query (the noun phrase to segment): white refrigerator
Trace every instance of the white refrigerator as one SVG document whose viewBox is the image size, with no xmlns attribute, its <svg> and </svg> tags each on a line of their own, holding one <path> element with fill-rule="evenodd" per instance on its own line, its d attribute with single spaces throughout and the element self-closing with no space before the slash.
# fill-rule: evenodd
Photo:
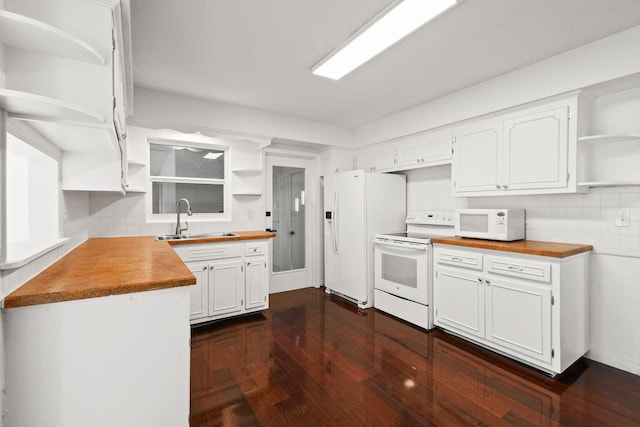
<svg viewBox="0 0 640 427">
<path fill-rule="evenodd" d="M 406 179 L 404 175 L 374 173 L 357 170 L 324 176 L 324 279 L 326 293 L 334 293 L 353 301 L 361 308 L 373 308 L 374 282 L 374 252 L 373 239 L 375 233 L 389 233 L 405 231 L 406 202 Z"/>
</svg>

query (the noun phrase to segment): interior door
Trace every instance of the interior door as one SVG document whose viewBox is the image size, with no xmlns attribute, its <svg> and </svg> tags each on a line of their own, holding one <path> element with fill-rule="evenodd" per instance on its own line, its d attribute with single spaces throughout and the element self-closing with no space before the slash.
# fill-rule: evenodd
<svg viewBox="0 0 640 427">
<path fill-rule="evenodd" d="M 272 220 L 272 229 L 276 230 L 276 237 L 271 240 L 272 249 L 271 254 L 270 279 L 269 283 L 270 293 L 274 293 L 307 287 L 313 285 L 312 274 L 311 224 L 312 200 L 310 190 L 310 180 L 313 164 L 311 159 L 268 153 L 266 159 L 267 201 L 267 209 L 270 213 Z"/>
</svg>

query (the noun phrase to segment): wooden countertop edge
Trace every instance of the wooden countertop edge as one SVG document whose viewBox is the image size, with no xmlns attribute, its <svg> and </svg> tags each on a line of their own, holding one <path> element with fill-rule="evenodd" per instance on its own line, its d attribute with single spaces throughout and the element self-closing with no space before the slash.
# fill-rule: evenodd
<svg viewBox="0 0 640 427">
<path fill-rule="evenodd" d="M 235 241 L 268 239 L 276 237 L 276 232 L 264 231 L 233 231 L 237 236 L 214 237 L 183 240 L 166 240 L 171 246 L 188 244 L 209 243 L 219 243 Z"/>
<path fill-rule="evenodd" d="M 49 292 L 38 294 L 20 295 L 14 296 L 10 295 L 5 298 L 3 306 L 6 309 L 38 305 L 102 297 L 174 288 L 176 287 L 189 286 L 195 284 L 195 276 L 178 280 L 142 283 L 129 283 L 119 286 L 101 287 L 82 289 L 67 290 L 54 292 Z"/>
<path fill-rule="evenodd" d="M 42 281 L 43 274 L 52 268 L 59 268 L 61 262 L 74 263 L 69 259 L 78 260 L 83 258 L 75 251 L 83 251 L 82 244 L 35 277 L 4 298 L 3 305 L 5 309 L 101 297 L 165 289 L 191 285 L 196 283 L 195 276 L 188 271 L 177 254 L 173 250 L 167 251 L 167 256 L 175 256 L 175 262 L 179 262 L 189 274 L 179 273 L 164 280 L 160 278 L 156 280 L 138 281 L 130 279 L 131 274 L 123 276 L 122 283 L 112 284 L 97 283 L 94 285 L 81 283 L 72 285 L 67 288 L 57 289 L 32 289 L 26 290 L 24 286 L 38 280 Z M 196 239 L 185 241 L 155 241 L 152 236 L 143 236 L 104 238 L 96 238 L 88 239 L 85 243 L 91 241 L 95 242 L 99 240 L 106 242 L 110 240 L 116 242 L 119 238 L 123 243 L 128 239 L 135 239 L 143 244 L 167 244 L 166 249 L 175 244 L 211 243 L 275 238 L 276 232 L 257 230 L 255 231 L 236 231 L 237 236 Z M 55 281 L 57 276 L 54 272 L 47 277 L 47 281 Z"/>
<path fill-rule="evenodd" d="M 563 258 L 583 253 L 593 251 L 593 245 L 575 244 L 552 242 L 525 240 L 510 242 L 503 242 L 478 239 L 455 237 L 450 238 L 431 238 L 432 243 L 492 250 L 507 252 L 512 252 L 525 254 L 558 258 Z"/>
</svg>

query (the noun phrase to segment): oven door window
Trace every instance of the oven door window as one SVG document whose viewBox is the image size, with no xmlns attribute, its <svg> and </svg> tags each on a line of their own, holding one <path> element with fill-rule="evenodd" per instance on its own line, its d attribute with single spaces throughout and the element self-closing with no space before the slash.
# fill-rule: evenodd
<svg viewBox="0 0 640 427">
<path fill-rule="evenodd" d="M 384 253 L 381 255 L 382 265 L 381 273 L 383 279 L 388 281 L 406 286 L 412 288 L 417 288 L 417 260 L 414 258 L 405 257 Z"/>
</svg>

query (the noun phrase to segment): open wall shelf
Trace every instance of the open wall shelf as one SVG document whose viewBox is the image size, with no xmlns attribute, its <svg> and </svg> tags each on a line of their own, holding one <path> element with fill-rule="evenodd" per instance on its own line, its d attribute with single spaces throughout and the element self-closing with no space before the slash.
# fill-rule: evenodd
<svg viewBox="0 0 640 427">
<path fill-rule="evenodd" d="M 13 117 L 20 119 L 37 120 L 56 121 L 70 123 L 80 123 L 88 125 L 99 125 L 103 124 L 103 120 L 100 115 L 85 108 L 53 98 L 4 88 L 0 88 L 0 108 L 6 111 Z"/>
<path fill-rule="evenodd" d="M 587 143 L 593 145 L 612 143 L 627 141 L 636 140 L 640 141 L 640 135 L 635 135 L 631 134 L 627 135 L 621 135 L 604 134 L 600 135 L 596 135 L 584 136 L 577 139 L 581 143 Z"/>
<path fill-rule="evenodd" d="M 55 27 L 45 23 L 16 13 L 0 10 L 0 42 L 7 46 L 50 54 L 76 60 L 102 65 L 106 63 L 104 59 L 95 49 L 85 42 Z"/>
</svg>

